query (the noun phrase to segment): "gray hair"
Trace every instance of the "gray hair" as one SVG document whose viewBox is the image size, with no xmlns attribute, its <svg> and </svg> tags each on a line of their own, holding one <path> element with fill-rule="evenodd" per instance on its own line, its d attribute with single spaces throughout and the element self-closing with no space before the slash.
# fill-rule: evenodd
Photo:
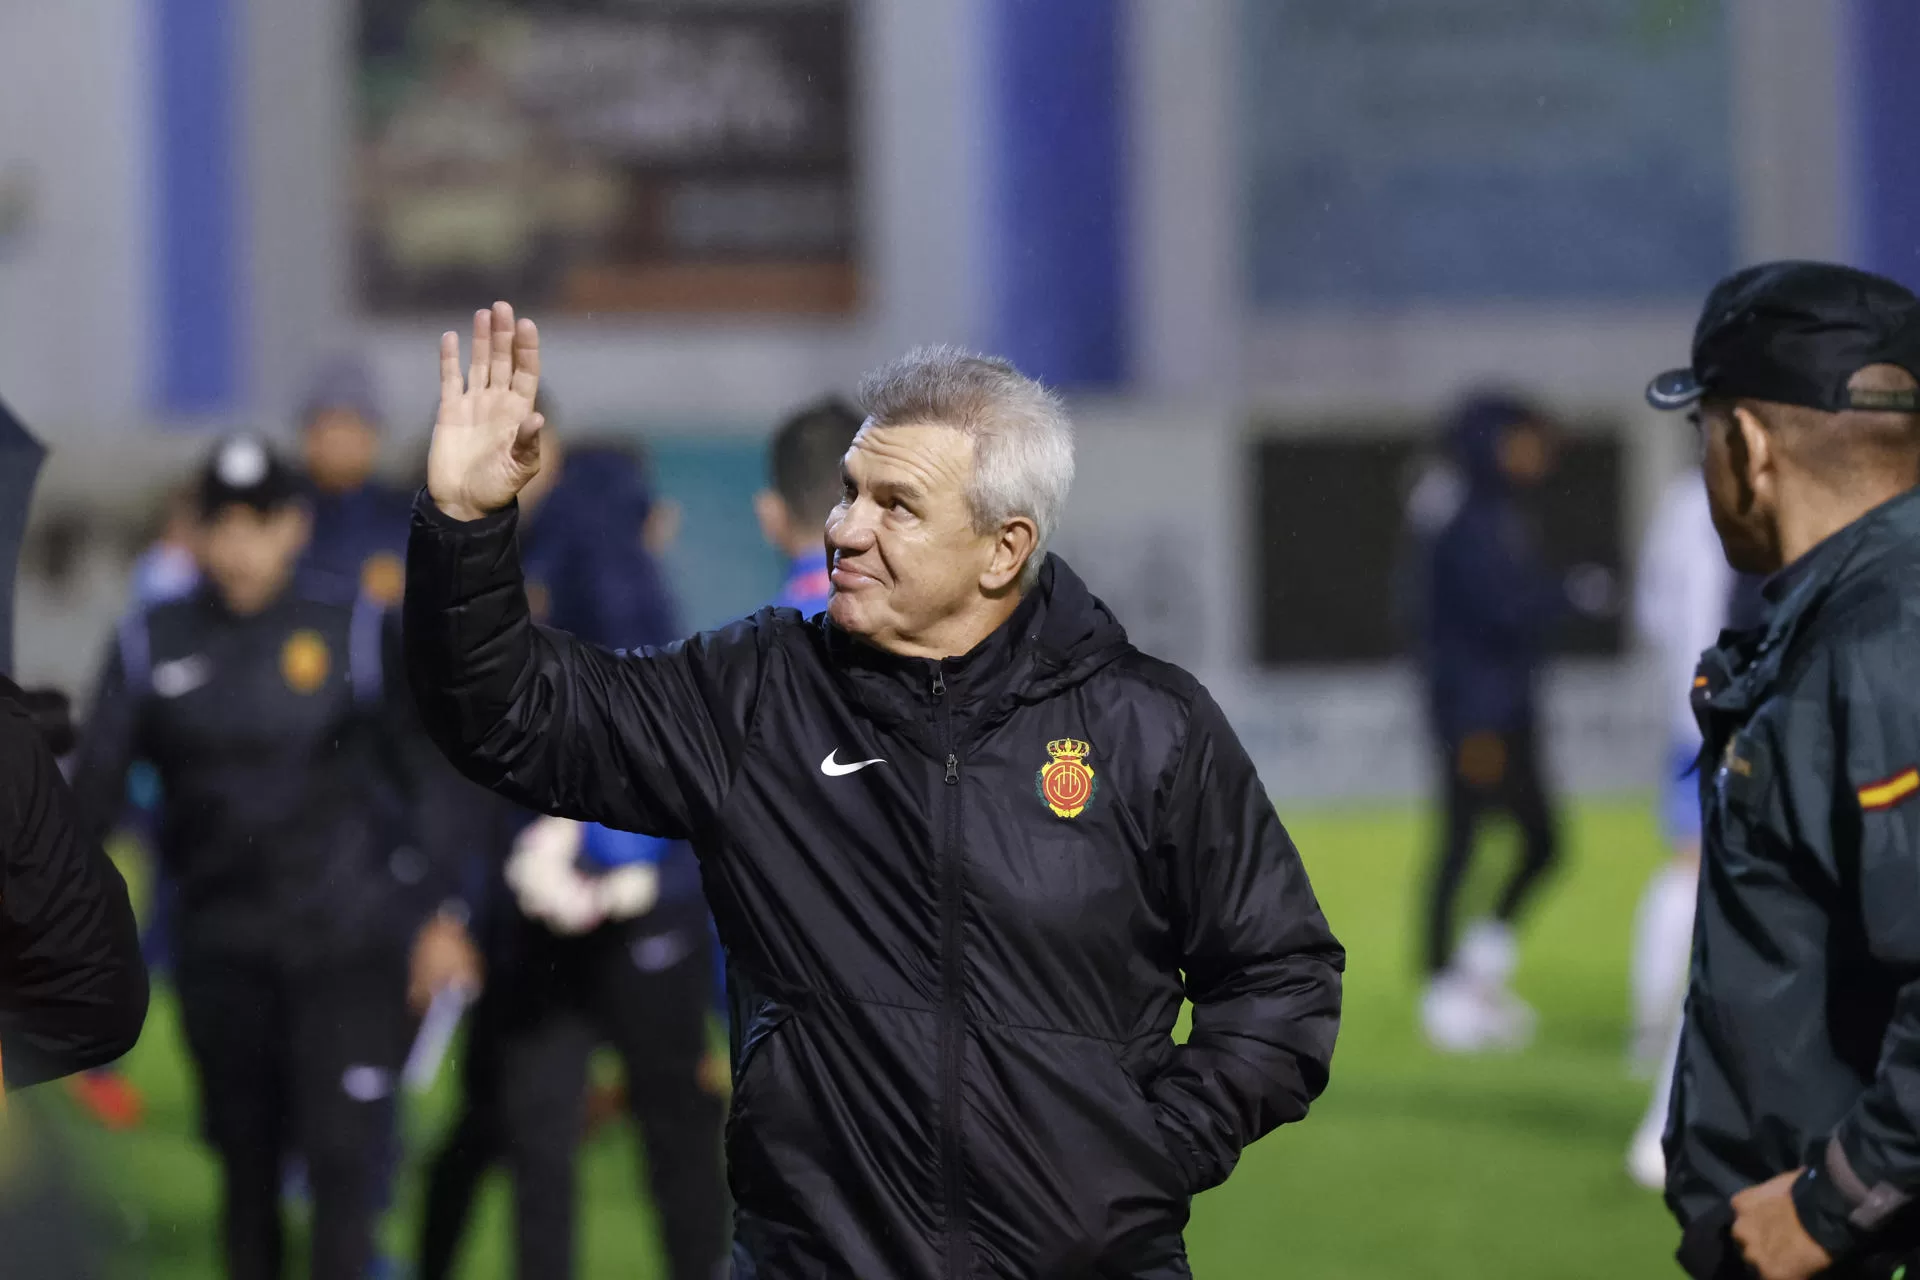
<svg viewBox="0 0 1920 1280">
<path fill-rule="evenodd" d="M 1037 529 L 1037 543 L 1021 575 L 1022 592 L 1034 586 L 1074 477 L 1073 428 L 1061 398 L 1039 382 L 1021 374 L 1010 362 L 948 346 L 923 346 L 869 374 L 859 385 L 859 402 L 874 426 L 937 425 L 964 431 L 973 441 L 974 469 L 967 496 L 976 532 L 988 533 L 1016 515 L 1031 518 Z"/>
</svg>

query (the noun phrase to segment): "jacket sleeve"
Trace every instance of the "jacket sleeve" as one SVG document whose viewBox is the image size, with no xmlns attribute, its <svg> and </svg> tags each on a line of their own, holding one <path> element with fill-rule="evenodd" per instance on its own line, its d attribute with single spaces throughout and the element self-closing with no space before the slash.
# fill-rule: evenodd
<svg viewBox="0 0 1920 1280">
<path fill-rule="evenodd" d="M 1193 1192 L 1217 1185 L 1229 1175 L 1244 1147 L 1279 1125 L 1301 1119 L 1326 1084 L 1339 1021 L 1344 952 L 1326 923 L 1297 850 L 1274 810 L 1249 759 L 1215 702 L 1202 690 L 1197 693 L 1181 758 L 1174 773 L 1159 845 L 1168 873 L 1187 994 L 1194 1006 L 1190 1036 L 1148 1088 L 1175 1159 L 1185 1165 Z"/>
<path fill-rule="evenodd" d="M 77 802 L 81 839 L 89 846 L 100 846 L 127 812 L 127 777 L 130 766 L 139 755 L 141 713 L 145 692 L 130 681 L 123 639 L 109 645 L 76 753 L 71 762 L 72 790 Z"/>
<path fill-rule="evenodd" d="M 1907 630 L 1849 645 L 1834 662 L 1829 698 L 1834 744 L 1842 758 L 1833 773 L 1834 800 L 1828 824 L 1836 873 L 1855 901 L 1866 950 L 1878 967 L 1899 982 L 1872 1084 L 1842 1119 L 1794 1195 L 1805 1227 L 1837 1258 L 1857 1250 L 1883 1221 L 1920 1193 L 1920 717 L 1914 710 L 1914 690 L 1920 690 L 1920 634 Z"/>
<path fill-rule="evenodd" d="M 672 838 L 688 838 L 713 821 L 738 767 L 760 676 L 759 627 L 753 620 L 659 649 L 614 654 L 531 622 L 515 540 L 515 507 L 464 525 L 440 513 L 423 491 L 416 502 L 409 553 L 404 621 L 407 677 L 427 731 L 453 764 L 470 778 L 534 810 Z"/>
<path fill-rule="evenodd" d="M 423 919 L 440 907 L 456 904 L 470 915 L 477 911 L 490 868 L 485 865 L 491 844 L 495 814 L 501 802 L 458 773 L 427 735 L 406 680 L 399 610 L 387 610 L 381 615 L 378 657 L 381 680 L 376 717 L 386 772 L 399 783 L 410 844 L 422 855 L 423 873 L 408 895 L 415 913 Z"/>
<path fill-rule="evenodd" d="M 84 837 L 76 799 L 29 719 L 8 698 L 0 697 L 0 944 L 0 1062 L 7 1087 L 20 1087 L 108 1063 L 126 1052 L 138 1038 L 147 1009 L 148 983 L 125 882 L 97 844 Z"/>
</svg>

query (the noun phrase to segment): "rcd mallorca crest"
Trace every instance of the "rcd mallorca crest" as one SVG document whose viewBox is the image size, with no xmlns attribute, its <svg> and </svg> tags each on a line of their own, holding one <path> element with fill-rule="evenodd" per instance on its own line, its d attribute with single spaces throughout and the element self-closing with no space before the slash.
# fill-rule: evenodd
<svg viewBox="0 0 1920 1280">
<path fill-rule="evenodd" d="M 1098 793 L 1095 772 L 1084 763 L 1093 748 L 1082 740 L 1064 738 L 1048 742 L 1046 750 L 1052 758 L 1036 775 L 1036 792 L 1058 818 L 1073 818 L 1080 814 Z"/>
</svg>

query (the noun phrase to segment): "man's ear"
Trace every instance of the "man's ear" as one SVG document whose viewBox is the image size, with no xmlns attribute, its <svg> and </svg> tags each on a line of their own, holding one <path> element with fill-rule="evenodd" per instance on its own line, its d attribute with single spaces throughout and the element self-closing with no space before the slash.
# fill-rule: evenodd
<svg viewBox="0 0 1920 1280">
<path fill-rule="evenodd" d="M 1779 454 L 1772 436 L 1756 414 L 1746 405 L 1736 404 L 1732 411 L 1732 424 L 1729 430 L 1729 452 L 1735 475 L 1740 481 L 1741 511 L 1751 510 L 1758 498 L 1771 505 L 1774 495 Z"/>
<path fill-rule="evenodd" d="M 1036 552 L 1038 540 L 1037 526 L 1027 516 L 1016 516 L 1002 525 L 994 541 L 992 557 L 988 567 L 981 577 L 981 586 L 988 594 L 997 594 L 1015 585 L 1027 563 Z"/>
<path fill-rule="evenodd" d="M 756 492 L 753 499 L 753 506 L 764 538 L 770 545 L 784 552 L 787 548 L 792 522 L 786 502 L 773 490 L 763 489 Z"/>
</svg>

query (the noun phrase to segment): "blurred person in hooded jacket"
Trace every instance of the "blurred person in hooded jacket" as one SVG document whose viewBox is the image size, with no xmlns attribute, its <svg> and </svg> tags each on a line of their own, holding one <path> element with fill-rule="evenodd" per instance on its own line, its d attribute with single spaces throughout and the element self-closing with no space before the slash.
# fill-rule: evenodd
<svg viewBox="0 0 1920 1280">
<path fill-rule="evenodd" d="M 1512 928 L 1558 858 L 1557 819 L 1541 763 L 1536 701 L 1536 678 L 1552 626 L 1570 611 L 1605 612 L 1612 593 L 1610 575 L 1593 565 L 1564 574 L 1548 564 L 1526 498 L 1548 478 L 1554 465 L 1555 427 L 1537 408 L 1506 392 L 1482 391 L 1465 398 L 1446 427 L 1450 483 L 1424 483 L 1414 491 L 1420 528 L 1418 602 L 1421 659 L 1429 719 L 1442 775 L 1443 832 L 1429 889 L 1424 956 L 1428 979 L 1420 1013 L 1428 1039 L 1445 1052 L 1519 1046 L 1531 1037 L 1533 1014 L 1507 987 L 1518 957 Z M 1486 817 L 1504 813 L 1518 825 L 1522 854 L 1499 892 L 1491 916 L 1458 931 L 1458 901 Z"/>
<path fill-rule="evenodd" d="M 480 1178 L 498 1160 L 513 1173 L 517 1276 L 531 1280 L 574 1275 L 577 1151 L 589 1117 L 589 1059 L 598 1045 L 610 1044 L 622 1060 L 625 1105 L 637 1127 L 669 1275 L 675 1280 L 710 1280 L 724 1260 L 727 1243 L 725 1177 L 721 1159 L 722 1101 L 705 1083 L 716 954 L 697 865 L 687 844 L 540 816 L 476 790 L 474 803 L 493 806 L 494 854 L 467 910 L 486 962 L 486 985 L 474 1011 L 463 1067 L 463 1110 L 431 1164 L 418 1270 L 423 1280 L 449 1276 Z M 638 457 L 617 445 L 563 449 L 551 428 L 543 437 L 542 483 L 522 498 L 527 594 L 535 616 L 609 649 L 665 644 L 680 636 L 677 610 L 656 554 L 671 538 L 676 509 L 655 501 Z"/>
</svg>

